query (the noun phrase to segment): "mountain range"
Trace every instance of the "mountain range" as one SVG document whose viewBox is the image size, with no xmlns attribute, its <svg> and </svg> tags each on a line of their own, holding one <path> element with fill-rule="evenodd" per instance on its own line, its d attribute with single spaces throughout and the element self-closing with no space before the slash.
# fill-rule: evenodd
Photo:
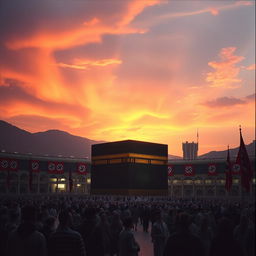
<svg viewBox="0 0 256 256">
<path fill-rule="evenodd" d="M 10 123 L 0 120 L 0 150 L 7 152 L 17 152 L 22 154 L 26 154 L 31 153 L 35 155 L 60 156 L 65 157 L 86 158 L 90 159 L 91 153 L 91 145 L 105 142 L 103 141 L 96 141 L 86 138 L 70 134 L 70 133 L 58 130 L 50 130 L 43 132 L 31 133 L 10 124 Z M 212 151 L 202 155 L 198 157 L 202 159 L 217 158 L 226 158 L 226 151 Z M 249 155 L 255 156 L 255 139 L 253 142 L 246 146 Z M 230 155 L 234 157 L 237 155 L 238 149 L 238 148 L 230 149 Z M 168 159 L 182 159 L 181 157 L 172 155 L 168 155 Z"/>
</svg>

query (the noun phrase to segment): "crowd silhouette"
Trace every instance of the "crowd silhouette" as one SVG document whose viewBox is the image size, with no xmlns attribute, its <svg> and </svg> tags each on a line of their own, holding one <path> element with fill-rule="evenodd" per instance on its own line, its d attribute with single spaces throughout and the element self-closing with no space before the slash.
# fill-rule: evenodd
<svg viewBox="0 0 256 256">
<path fill-rule="evenodd" d="M 91 196 L 80 196 L 76 195 L 70 196 L 37 196 L 7 197 L 0 198 L 0 255 L 7 256 L 48 256 L 136 256 L 140 255 L 144 256 L 135 235 L 139 229 L 150 237 L 154 256 L 194 256 L 225 256 L 229 255 L 236 256 L 255 256 L 255 208 L 253 203 L 237 202 L 226 201 L 217 199 L 174 199 L 167 197 Z"/>
</svg>

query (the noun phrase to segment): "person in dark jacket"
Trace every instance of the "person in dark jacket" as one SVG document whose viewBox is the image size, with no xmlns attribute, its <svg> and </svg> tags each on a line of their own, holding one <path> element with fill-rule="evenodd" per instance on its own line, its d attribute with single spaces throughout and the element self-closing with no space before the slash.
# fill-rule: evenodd
<svg viewBox="0 0 256 256">
<path fill-rule="evenodd" d="M 199 238 L 194 235 L 190 232 L 189 227 L 191 223 L 191 217 L 186 213 L 180 213 L 177 217 L 177 232 L 176 232 L 169 237 L 165 246 L 164 251 L 164 256 L 197 256 L 203 256 L 205 255 L 203 245 Z"/>
<path fill-rule="evenodd" d="M 140 251 L 140 247 L 138 243 L 135 240 L 134 236 L 132 232 L 133 226 L 133 222 L 132 218 L 127 218 L 123 220 L 124 229 L 121 232 L 119 236 L 119 256 L 138 256 L 138 252 Z"/>
<path fill-rule="evenodd" d="M 110 225 L 111 237 L 111 255 L 116 255 L 118 252 L 119 237 L 120 233 L 121 232 L 123 227 L 122 222 L 120 218 L 120 214 L 116 211 L 114 211 L 113 214 L 112 221 Z"/>
<path fill-rule="evenodd" d="M 100 221 L 97 217 L 96 210 L 97 209 L 91 208 L 86 208 L 84 214 L 84 218 L 83 222 L 79 228 L 79 232 L 80 232 L 84 241 L 86 253 L 87 256 L 103 256 L 104 254 L 104 241 L 101 229 L 99 225 Z"/>
<path fill-rule="evenodd" d="M 31 206 L 25 206 L 21 212 L 21 223 L 15 231 L 10 234 L 7 245 L 6 255 L 11 256 L 19 256 L 23 255 L 30 256 L 47 256 L 46 241 L 44 235 L 36 230 L 36 211 L 35 207 Z"/>
<path fill-rule="evenodd" d="M 144 232 L 148 232 L 150 217 L 150 208 L 149 210 L 148 206 L 144 206 L 142 210 L 141 218 L 142 220 L 143 230 Z"/>
<path fill-rule="evenodd" d="M 231 222 L 228 218 L 224 217 L 219 220 L 217 233 L 213 240 L 211 244 L 210 251 L 210 256 L 224 256 L 228 255 L 237 256 L 244 256 L 243 250 L 242 249 L 238 242 L 234 239 L 233 234 L 233 230 Z"/>
<path fill-rule="evenodd" d="M 50 236 L 56 231 L 57 225 L 57 219 L 53 216 L 49 216 L 44 222 L 43 229 L 42 227 L 42 232 L 44 235 L 46 239 L 47 243 L 48 243 Z"/>
<path fill-rule="evenodd" d="M 63 211 L 61 211 L 59 215 L 59 226 L 56 231 L 56 232 L 51 235 L 49 239 L 48 249 L 49 251 L 49 256 L 85 256 L 85 249 L 83 240 L 79 232 L 73 230 L 70 228 L 72 224 L 72 218 L 71 213 L 67 210 Z"/>
</svg>

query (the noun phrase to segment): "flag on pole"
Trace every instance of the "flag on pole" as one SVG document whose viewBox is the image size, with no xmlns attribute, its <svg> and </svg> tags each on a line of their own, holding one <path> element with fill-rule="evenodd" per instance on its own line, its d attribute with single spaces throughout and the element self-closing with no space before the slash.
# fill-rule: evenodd
<svg viewBox="0 0 256 256">
<path fill-rule="evenodd" d="M 86 175 L 87 173 L 87 168 L 88 168 L 86 163 L 78 163 L 77 166 L 77 173 L 82 175 Z"/>
<path fill-rule="evenodd" d="M 225 187 L 227 191 L 230 191 L 232 186 L 232 171 L 230 159 L 229 145 L 228 148 L 227 153 L 226 168 L 226 173 L 225 171 L 226 176 L 226 180 Z"/>
<path fill-rule="evenodd" d="M 185 165 L 184 168 L 184 176 L 194 176 L 195 175 L 195 171 L 193 165 Z"/>
<path fill-rule="evenodd" d="M 17 171 L 18 169 L 18 161 L 14 159 L 10 159 L 9 162 L 9 170 L 12 171 Z"/>
<path fill-rule="evenodd" d="M 217 168 L 215 163 L 211 163 L 209 164 L 208 165 L 208 176 L 216 176 L 217 174 Z"/>
<path fill-rule="evenodd" d="M 8 170 L 9 166 L 9 160 L 7 159 L 0 159 L 0 170 L 4 170 L 2 171 L 7 170 Z"/>
<path fill-rule="evenodd" d="M 248 192 L 250 192 L 250 186 L 253 176 L 253 174 L 249 158 L 242 136 L 241 127 L 240 128 L 240 145 L 238 153 L 236 160 L 236 164 L 240 165 L 241 184 L 246 190 Z"/>
<path fill-rule="evenodd" d="M 40 172 L 40 166 L 39 161 L 35 160 L 31 160 L 30 165 L 30 169 L 33 173 L 37 173 Z"/>
<path fill-rule="evenodd" d="M 72 173 L 70 169 L 69 174 L 69 192 L 72 192 L 73 188 L 73 184 Z"/>
<path fill-rule="evenodd" d="M 168 177 L 175 175 L 174 174 L 173 170 L 173 166 L 172 165 L 168 165 Z"/>
</svg>

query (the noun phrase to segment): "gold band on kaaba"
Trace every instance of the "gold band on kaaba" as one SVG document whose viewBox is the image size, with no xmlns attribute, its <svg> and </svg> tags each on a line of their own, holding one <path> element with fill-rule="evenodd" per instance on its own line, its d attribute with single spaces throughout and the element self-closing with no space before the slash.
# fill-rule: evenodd
<svg viewBox="0 0 256 256">
<path fill-rule="evenodd" d="M 105 164 L 127 163 L 133 163 L 152 164 L 160 164 L 158 165 L 167 164 L 168 159 L 166 158 L 168 157 L 162 156 L 150 155 L 134 153 L 124 153 L 120 154 L 116 154 L 106 155 L 96 156 L 92 157 L 92 162 L 94 165 Z"/>
</svg>

